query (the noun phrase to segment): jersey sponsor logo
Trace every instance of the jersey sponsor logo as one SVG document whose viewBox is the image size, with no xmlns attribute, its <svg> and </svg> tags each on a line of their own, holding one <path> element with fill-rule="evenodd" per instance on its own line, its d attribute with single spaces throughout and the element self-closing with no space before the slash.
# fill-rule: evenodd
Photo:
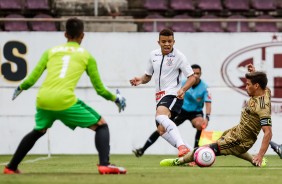
<svg viewBox="0 0 282 184">
<path fill-rule="evenodd" d="M 248 96 L 245 89 L 245 84 L 246 80 L 245 77 L 245 73 L 247 73 L 247 64 L 251 63 L 259 70 L 266 72 L 268 77 L 268 86 L 272 92 L 271 100 L 273 113 L 282 113 L 282 86 L 281 88 L 282 80 L 281 74 L 282 72 L 282 39 L 278 41 L 274 34 L 273 37 L 274 39 L 270 42 L 256 44 L 245 47 L 231 53 L 223 62 L 221 69 L 221 74 L 224 81 L 229 87 L 245 96 Z"/>
</svg>

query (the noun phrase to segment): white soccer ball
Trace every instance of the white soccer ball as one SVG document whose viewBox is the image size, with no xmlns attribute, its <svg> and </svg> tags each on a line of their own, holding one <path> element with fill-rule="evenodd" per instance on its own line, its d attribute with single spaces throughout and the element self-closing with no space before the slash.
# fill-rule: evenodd
<svg viewBox="0 0 282 184">
<path fill-rule="evenodd" d="M 194 160 L 198 166 L 203 167 L 210 167 L 215 161 L 216 156 L 215 155 L 214 151 L 209 147 L 201 147 L 197 149 L 194 154 Z"/>
</svg>

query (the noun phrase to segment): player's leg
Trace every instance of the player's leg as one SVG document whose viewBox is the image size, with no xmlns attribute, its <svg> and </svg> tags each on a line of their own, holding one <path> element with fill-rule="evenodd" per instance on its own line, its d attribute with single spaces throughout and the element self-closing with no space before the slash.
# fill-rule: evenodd
<svg viewBox="0 0 282 184">
<path fill-rule="evenodd" d="M 11 160 L 4 170 L 4 174 L 15 174 L 19 173 L 18 166 L 22 160 L 23 160 L 26 155 L 32 148 L 38 139 L 43 136 L 46 132 L 48 128 L 50 128 L 55 120 L 52 114 L 52 111 L 48 111 L 40 109 L 37 109 L 36 118 L 36 125 L 34 129 L 26 135 L 23 138 L 19 144 Z"/>
<path fill-rule="evenodd" d="M 146 141 L 143 147 L 142 147 L 138 149 L 134 149 L 132 152 L 134 153 L 136 157 L 141 157 L 150 146 L 154 144 L 157 139 L 158 139 L 160 135 L 159 135 L 158 131 L 154 131 Z"/>
<path fill-rule="evenodd" d="M 251 163 L 252 163 L 252 160 L 253 156 L 247 152 L 242 154 L 237 155 L 233 155 L 235 156 L 242 159 L 247 161 Z"/>
<path fill-rule="evenodd" d="M 168 142 L 173 146 L 178 148 L 179 152 L 178 156 L 181 156 L 185 154 L 190 151 L 185 145 L 178 129 L 174 122 L 169 118 L 175 114 L 173 113 L 179 114 L 181 110 L 181 107 L 183 103 L 183 101 L 178 99 L 173 96 L 166 96 L 157 104 L 156 120 L 158 123 L 158 130 L 161 136 Z"/>
<path fill-rule="evenodd" d="M 199 148 L 195 148 L 190 152 L 189 152 L 185 155 L 182 157 L 174 159 L 165 159 L 160 162 L 160 165 L 163 166 L 180 166 L 184 164 L 193 162 L 194 160 L 194 155 L 195 151 Z M 213 143 L 208 145 L 214 152 L 216 156 L 218 156 L 222 155 L 220 151 L 219 146 L 217 143 Z"/>
<path fill-rule="evenodd" d="M 199 145 L 198 145 L 201 134 L 202 131 L 205 126 L 206 122 L 204 118 L 203 117 L 203 112 L 191 112 L 190 114 L 191 122 L 193 127 L 196 128 L 195 140 L 194 144 L 194 148 L 199 147 Z"/>
<path fill-rule="evenodd" d="M 95 141 L 96 148 L 98 152 L 99 160 L 98 170 L 100 174 L 125 174 L 126 170 L 123 168 L 110 165 L 110 135 L 108 126 L 105 120 L 101 116 L 100 114 L 80 100 L 74 105 L 68 109 L 60 112 L 60 120 L 67 126 L 72 129 L 74 129 L 78 126 L 82 128 L 88 128 L 96 132 L 94 139 Z"/>
</svg>

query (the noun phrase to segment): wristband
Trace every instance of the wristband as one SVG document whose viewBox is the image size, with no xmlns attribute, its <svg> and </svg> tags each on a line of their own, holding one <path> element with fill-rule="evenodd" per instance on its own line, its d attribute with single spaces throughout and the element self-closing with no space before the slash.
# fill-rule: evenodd
<svg viewBox="0 0 282 184">
<path fill-rule="evenodd" d="M 210 120 L 210 114 L 206 114 L 206 116 L 205 116 L 208 121 Z"/>
</svg>

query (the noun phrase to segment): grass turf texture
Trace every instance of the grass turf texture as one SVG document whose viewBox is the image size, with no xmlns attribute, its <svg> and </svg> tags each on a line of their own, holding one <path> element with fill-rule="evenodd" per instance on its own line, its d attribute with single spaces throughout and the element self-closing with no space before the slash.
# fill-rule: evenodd
<svg viewBox="0 0 282 184">
<path fill-rule="evenodd" d="M 76 184 L 84 184 L 89 183 L 102 184 L 146 184 L 150 183 L 169 184 L 177 184 L 204 183 L 211 184 L 226 183 L 230 184 L 275 183 L 279 182 L 281 178 L 282 168 L 282 161 L 277 155 L 267 156 L 268 160 L 267 166 L 263 168 L 256 168 L 247 162 L 232 156 L 225 156 L 217 157 L 213 166 L 208 168 L 192 167 L 160 167 L 159 163 L 162 159 L 169 158 L 174 158 L 174 156 L 160 155 L 146 155 L 140 158 L 130 155 L 111 155 L 111 162 L 119 166 L 124 166 L 127 170 L 127 175 L 99 175 L 96 166 L 98 160 L 97 155 L 52 155 L 49 159 L 32 162 L 27 161 L 33 160 L 39 157 L 47 157 L 44 155 L 30 155 L 25 158 L 19 169 L 24 173 L 20 175 L 6 175 L 2 174 L 4 163 L 10 160 L 11 155 L 0 155 L 1 170 L 0 179 L 0 184 L 31 184 L 50 183 L 55 184 L 59 183 Z"/>
</svg>

